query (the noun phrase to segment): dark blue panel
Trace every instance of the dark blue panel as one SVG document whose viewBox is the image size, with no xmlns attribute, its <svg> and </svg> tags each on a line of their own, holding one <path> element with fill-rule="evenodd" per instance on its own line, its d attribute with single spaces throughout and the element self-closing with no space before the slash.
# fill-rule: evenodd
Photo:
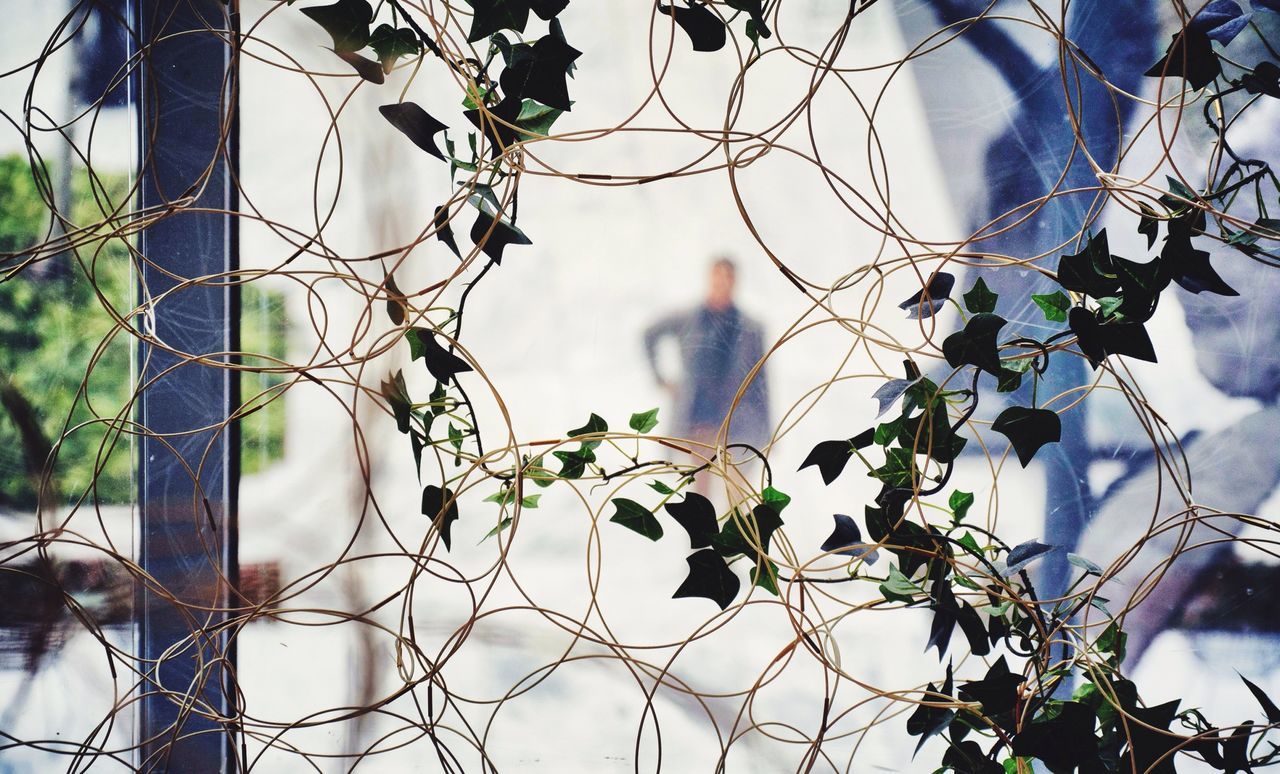
<svg viewBox="0 0 1280 774">
<path fill-rule="evenodd" d="M 146 263 L 140 275 L 140 299 L 148 304 L 140 324 L 150 338 L 140 349 L 141 398 L 137 413 L 148 434 L 139 445 L 139 561 L 155 585 L 139 593 L 139 647 L 146 681 L 139 715 L 142 771 L 219 772 L 232 770 L 234 727 L 227 685 L 232 656 L 224 624 L 235 578 L 235 437 L 223 426 L 237 395 L 233 373 L 218 366 L 235 347 L 236 295 L 220 278 L 186 286 L 190 279 L 232 271 L 236 264 L 234 218 L 218 211 L 195 212 L 191 208 L 234 211 L 237 199 L 228 173 L 235 161 L 227 140 L 235 136 L 228 73 L 234 56 L 224 31 L 233 26 L 227 6 L 216 0 L 132 0 L 144 62 L 136 81 L 140 136 L 141 208 L 146 212 L 167 206 L 179 207 L 140 233 L 139 248 Z M 193 357 L 206 357 L 216 365 L 193 362 Z"/>
</svg>

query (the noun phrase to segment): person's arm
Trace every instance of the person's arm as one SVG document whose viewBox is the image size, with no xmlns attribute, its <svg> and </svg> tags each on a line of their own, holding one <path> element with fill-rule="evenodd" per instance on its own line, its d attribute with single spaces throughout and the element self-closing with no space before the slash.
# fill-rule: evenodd
<svg viewBox="0 0 1280 774">
<path fill-rule="evenodd" d="M 674 383 L 664 377 L 658 366 L 657 349 L 660 341 L 668 336 L 677 337 L 682 326 L 683 314 L 678 313 L 669 315 L 660 319 L 648 327 L 643 334 L 643 343 L 646 357 L 650 370 L 658 384 L 665 387 L 671 387 Z"/>
</svg>

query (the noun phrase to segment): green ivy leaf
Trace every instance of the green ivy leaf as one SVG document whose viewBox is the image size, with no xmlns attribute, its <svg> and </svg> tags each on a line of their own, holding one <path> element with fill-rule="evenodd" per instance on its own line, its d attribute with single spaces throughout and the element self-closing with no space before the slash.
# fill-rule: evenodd
<svg viewBox="0 0 1280 774">
<path fill-rule="evenodd" d="M 780 515 L 793 498 L 771 486 L 768 486 L 762 492 L 762 501 Z"/>
<path fill-rule="evenodd" d="M 606 421 L 595 413 L 592 413 L 589 418 L 586 424 L 581 427 L 568 431 L 567 436 L 571 438 L 599 435 L 608 431 L 608 426 Z M 596 448 L 601 444 L 602 440 L 584 440 L 582 443 L 582 449 L 592 449 Z"/>
<path fill-rule="evenodd" d="M 751 567 L 749 574 L 752 585 L 762 588 L 774 596 L 779 596 L 780 594 L 777 582 L 777 577 L 778 571 L 776 563 L 770 560 L 765 560 L 763 571 L 760 565 Z"/>
<path fill-rule="evenodd" d="M 923 593 L 923 589 L 915 584 L 896 567 L 890 565 L 888 578 L 878 586 L 880 590 L 886 600 L 913 603 L 915 599 L 915 595 Z"/>
<path fill-rule="evenodd" d="M 998 295 L 990 290 L 983 278 L 978 277 L 971 290 L 962 295 L 967 309 L 973 313 L 989 313 L 994 311 L 998 297 Z"/>
<path fill-rule="evenodd" d="M 658 424 L 657 416 L 659 409 L 655 408 L 649 410 L 632 414 L 629 421 L 629 427 L 641 434 L 646 434 L 653 430 Z"/>
<path fill-rule="evenodd" d="M 973 493 L 958 490 L 954 490 L 950 496 L 948 503 L 952 513 L 954 521 L 958 522 L 964 519 L 969 509 L 975 501 Z"/>
<path fill-rule="evenodd" d="M 625 498 L 614 498 L 612 502 L 616 510 L 610 521 L 621 525 L 653 541 L 659 540 L 663 535 L 663 528 L 651 511 L 635 501 Z"/>
<path fill-rule="evenodd" d="M 420 51 L 420 44 L 412 29 L 404 28 L 397 29 L 388 24 L 381 24 L 370 33 L 369 46 L 373 49 L 381 64 L 384 72 L 390 73 L 394 67 L 397 59 L 417 55 Z"/>
<path fill-rule="evenodd" d="M 1042 311 L 1047 321 L 1064 323 L 1067 319 L 1067 311 L 1071 305 L 1070 298 L 1060 290 L 1050 294 L 1032 294 L 1031 299 Z"/>
<path fill-rule="evenodd" d="M 675 490 L 671 489 L 668 485 L 658 480 L 649 482 L 648 486 L 660 494 L 665 495 L 670 495 L 675 494 Z"/>
</svg>

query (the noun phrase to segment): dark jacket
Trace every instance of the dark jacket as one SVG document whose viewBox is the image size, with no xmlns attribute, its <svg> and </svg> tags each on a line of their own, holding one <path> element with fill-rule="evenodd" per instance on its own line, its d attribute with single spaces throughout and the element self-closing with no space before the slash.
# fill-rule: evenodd
<svg viewBox="0 0 1280 774">
<path fill-rule="evenodd" d="M 658 381 L 676 384 L 675 413 L 672 431 L 675 436 L 688 437 L 693 429 L 690 415 L 695 399 L 695 391 L 711 384 L 721 386 L 716 392 L 722 397 L 714 424 L 718 426 L 731 406 L 734 394 L 764 354 L 763 331 L 757 322 L 737 311 L 736 324 L 728 337 L 729 347 L 722 374 L 709 373 L 708 359 L 700 356 L 711 335 L 703 323 L 703 306 L 670 315 L 654 323 L 644 332 L 644 347 L 651 370 Z M 766 375 L 763 367 L 747 387 L 735 410 L 730 426 L 729 443 L 749 443 L 758 448 L 769 440 L 772 429 L 769 417 Z M 671 336 L 678 345 L 682 368 L 678 379 L 669 378 L 660 373 L 657 362 L 657 348 L 660 341 Z"/>
</svg>

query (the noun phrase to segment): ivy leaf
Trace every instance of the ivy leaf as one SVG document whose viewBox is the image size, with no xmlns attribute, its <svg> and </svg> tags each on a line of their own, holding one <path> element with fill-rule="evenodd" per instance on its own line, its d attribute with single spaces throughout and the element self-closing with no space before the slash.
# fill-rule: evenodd
<svg viewBox="0 0 1280 774">
<path fill-rule="evenodd" d="M 522 141 L 536 139 L 548 136 L 552 126 L 555 122 L 565 111 L 540 104 L 533 100 L 525 100 L 517 117 L 516 124 L 519 130 L 518 139 Z"/>
<path fill-rule="evenodd" d="M 1114 355 L 1127 356 L 1156 363 L 1156 356 L 1148 334 L 1143 324 L 1136 322 L 1114 322 L 1102 325 L 1094 313 L 1081 307 L 1073 307 L 1068 314 L 1069 326 L 1077 338 L 1077 342 L 1082 352 L 1095 370 L 1107 356 Z"/>
<path fill-rule="evenodd" d="M 878 402 L 879 408 L 877 419 L 885 414 L 900 397 L 918 380 L 898 379 L 891 379 L 880 386 L 875 392 L 872 397 Z"/>
<path fill-rule="evenodd" d="M 463 115 L 483 133 L 489 145 L 491 159 L 500 155 L 517 140 L 519 131 L 516 124 L 523 108 L 523 101 L 518 97 L 508 96 L 501 101 L 484 111 L 479 107 L 465 111 Z"/>
<path fill-rule="evenodd" d="M 833 514 L 835 525 L 833 532 L 820 546 L 820 550 L 854 557 L 862 557 L 867 564 L 873 564 L 878 558 L 878 552 L 872 547 L 862 542 L 862 537 L 858 526 L 850 516 L 843 514 Z"/>
<path fill-rule="evenodd" d="M 532 11 L 541 19 L 545 21 L 550 21 L 569 5 L 569 0 L 527 0 Z"/>
<path fill-rule="evenodd" d="M 1209 38 L 1224 45 L 1229 44 L 1248 24 L 1252 15 L 1244 12 L 1234 0 L 1212 0 L 1192 18 L 1187 26 L 1205 34 Z"/>
<path fill-rule="evenodd" d="M 614 498 L 612 502 L 616 508 L 615 514 L 610 518 L 611 522 L 619 524 L 653 541 L 659 540 L 663 535 L 663 528 L 653 513 L 638 502 L 625 498 Z"/>
<path fill-rule="evenodd" d="M 450 223 L 449 214 L 446 206 L 439 206 L 435 208 L 433 215 L 433 225 L 436 229 L 436 238 L 447 246 L 457 257 L 461 258 L 460 251 L 456 242 Z"/>
<path fill-rule="evenodd" d="M 403 102 L 380 106 L 379 111 L 388 122 L 412 141 L 416 146 L 443 161 L 448 160 L 436 144 L 434 136 L 448 127 L 430 115 L 414 102 Z"/>
<path fill-rule="evenodd" d="M 1061 704 L 1057 715 L 1047 720 L 1031 723 L 1013 738 L 1012 750 L 1015 755 L 1038 758 L 1055 774 L 1072 772 L 1081 766 L 1096 765 L 1096 769 L 1086 770 L 1102 770 L 1098 755 L 1098 741 L 1094 734 L 1094 712 L 1083 704 L 1071 700 Z"/>
<path fill-rule="evenodd" d="M 595 413 L 591 413 L 586 424 L 578 428 L 568 431 L 567 436 L 571 438 L 576 438 L 582 436 L 598 435 L 608 432 L 608 427 L 607 422 L 601 417 Z M 597 439 L 582 441 L 582 447 L 593 449 L 599 446 L 602 441 Z"/>
<path fill-rule="evenodd" d="M 695 51 L 711 52 L 723 48 L 727 40 L 727 30 L 723 21 L 698 0 L 686 0 L 688 7 L 658 5 L 658 12 L 663 15 L 674 16 L 675 23 L 681 27 L 688 36 Z"/>
<path fill-rule="evenodd" d="M 944 755 L 941 763 L 953 771 L 965 774 L 1006 774 L 1006 767 L 986 757 L 981 747 L 977 742 L 970 740 L 965 740 L 958 743 L 953 742 Z"/>
<path fill-rule="evenodd" d="M 682 502 L 668 502 L 664 507 L 667 513 L 679 523 L 689 535 L 691 547 L 695 549 L 712 546 L 712 540 L 718 535 L 719 530 L 714 507 L 709 499 L 695 492 L 688 492 Z"/>
<path fill-rule="evenodd" d="M 438 382 L 447 383 L 459 373 L 473 371 L 472 367 L 464 360 L 446 349 L 437 342 L 433 330 L 421 328 L 412 328 L 409 335 L 417 338 L 418 346 L 414 347 L 411 340 L 412 360 L 422 357 L 428 370 Z"/>
<path fill-rule="evenodd" d="M 926 287 L 899 304 L 898 308 L 908 311 L 908 317 L 912 319 L 925 319 L 933 316 L 943 306 L 950 295 L 955 283 L 955 276 L 945 271 L 938 271 L 931 276 Z"/>
<path fill-rule="evenodd" d="M 504 29 L 523 32 L 528 20 L 530 8 L 530 0 L 468 0 L 472 6 L 473 18 L 467 41 L 472 43 L 480 41 Z"/>
<path fill-rule="evenodd" d="M 1057 279 L 1060 285 L 1067 290 L 1085 294 L 1097 298 L 1114 295 L 1120 291 L 1120 283 L 1116 275 L 1114 257 L 1110 254 L 1106 230 L 1102 230 L 1091 236 L 1084 249 L 1074 255 L 1065 255 L 1060 258 L 1057 270 Z"/>
<path fill-rule="evenodd" d="M 1170 236 L 1162 250 L 1161 256 L 1162 266 L 1172 280 L 1189 292 L 1197 294 L 1206 291 L 1225 296 L 1236 296 L 1240 294 L 1228 285 L 1213 269 L 1208 251 L 1196 249 L 1192 246 L 1189 235 L 1180 234 Z"/>
<path fill-rule="evenodd" d="M 555 35 L 547 35 L 540 38 L 533 44 L 519 44 L 512 46 L 510 61 L 499 79 L 506 99 L 519 98 L 530 98 L 550 107 L 565 111 L 571 109 L 566 80 L 569 68 L 582 54 Z"/>
<path fill-rule="evenodd" d="M 981 703 L 984 715 L 994 718 L 1012 711 L 1016 707 L 1019 687 L 1026 679 L 1023 675 L 1013 673 L 1009 670 L 1006 658 L 1002 655 L 990 667 L 982 680 L 961 684 L 958 690 L 959 697 L 964 701 Z"/>
<path fill-rule="evenodd" d="M 404 324 L 406 309 L 406 301 L 405 297 L 396 284 L 393 273 L 386 276 L 386 287 L 387 293 L 386 308 L 389 318 L 395 326 Z M 411 350 L 413 346 L 411 342 Z"/>
<path fill-rule="evenodd" d="M 500 264 L 506 246 L 511 244 L 520 245 L 531 245 L 531 241 L 521 230 L 514 225 L 491 215 L 482 208 L 478 208 L 477 216 L 470 233 L 471 240 L 496 264 Z"/>
<path fill-rule="evenodd" d="M 1067 557 L 1068 562 L 1074 566 L 1083 570 L 1088 574 L 1100 576 L 1102 572 L 1102 568 L 1095 563 L 1078 554 L 1068 552 Z"/>
<path fill-rule="evenodd" d="M 969 643 L 972 654 L 978 656 L 987 655 L 990 651 L 990 645 L 987 634 L 987 629 L 977 611 L 967 602 L 962 602 L 956 614 L 957 622 Z"/>
<path fill-rule="evenodd" d="M 383 379 L 380 390 L 383 397 L 387 400 L 397 424 L 398 431 L 402 433 L 409 433 L 411 428 L 411 402 L 403 376 L 402 371 L 398 370 L 388 378 Z"/>
<path fill-rule="evenodd" d="M 928 703 L 921 703 L 907 720 L 906 727 L 908 735 L 921 737 L 913 754 L 918 753 L 925 742 L 945 729 L 955 717 L 955 711 L 949 708 L 932 705 Z M 941 689 L 930 683 L 926 691 L 929 696 L 923 697 L 925 701 L 937 703 L 952 700 L 953 682 L 952 667 L 948 665 L 945 681 Z"/>
<path fill-rule="evenodd" d="M 1204 31 L 1189 26 L 1174 36 L 1164 56 L 1143 74 L 1150 77 L 1160 77 L 1181 76 L 1193 89 L 1200 89 L 1211 83 L 1221 72 L 1220 62 L 1212 47 L 1210 39 Z"/>
<path fill-rule="evenodd" d="M 566 451 L 558 450 L 551 453 L 562 462 L 562 467 L 557 475 L 561 478 L 572 480 L 580 478 L 585 471 L 587 464 L 595 462 L 595 456 L 590 448 L 581 448 L 575 451 Z"/>
<path fill-rule="evenodd" d="M 1128 753 L 1132 754 L 1135 770 L 1155 774 L 1176 774 L 1173 751 L 1181 746 L 1183 738 L 1176 734 L 1169 734 L 1169 727 L 1177 715 L 1179 699 L 1152 707 L 1127 706 L 1126 711 L 1137 721 L 1125 724 L 1128 732 Z M 1121 756 L 1128 757 L 1123 751 Z"/>
<path fill-rule="evenodd" d="M 1144 202 L 1139 202 L 1139 207 L 1142 213 L 1139 222 L 1138 233 L 1147 236 L 1147 249 L 1149 250 L 1154 244 L 1157 238 L 1158 232 L 1159 215 L 1154 209 Z"/>
<path fill-rule="evenodd" d="M 1071 305 L 1070 298 L 1059 290 L 1051 294 L 1032 294 L 1031 297 L 1033 301 L 1042 311 L 1046 320 L 1053 322 L 1065 322 L 1067 318 L 1067 311 Z"/>
<path fill-rule="evenodd" d="M 753 586 L 757 586 L 778 597 L 780 593 L 777 584 L 778 571 L 776 563 L 766 559 L 762 565 L 753 566 L 749 572 L 750 580 Z"/>
<path fill-rule="evenodd" d="M 777 511 L 766 504 L 759 504 L 745 518 L 735 514 L 726 519 L 719 532 L 711 541 L 712 547 L 726 558 L 741 554 L 745 555 L 768 554 L 772 534 L 784 524 Z"/>
<path fill-rule="evenodd" d="M 1058 546 L 1043 544 L 1035 540 L 1029 540 L 1011 549 L 1006 559 L 1006 568 L 1003 574 L 1007 577 L 1022 570 L 1035 560 L 1058 549 Z"/>
<path fill-rule="evenodd" d="M 459 518 L 459 514 L 453 492 L 447 488 L 442 489 L 434 485 L 428 485 L 423 489 L 421 512 L 432 519 L 434 525 L 439 532 L 447 550 L 451 549 L 451 532 L 452 524 Z"/>
<path fill-rule="evenodd" d="M 948 505 L 952 512 L 954 522 L 961 522 L 965 517 L 969 509 L 973 504 L 975 500 L 973 493 L 956 490 L 949 497 Z"/>
<path fill-rule="evenodd" d="M 1262 94 L 1275 98 L 1280 98 L 1280 67 L 1272 62 L 1264 60 L 1256 65 L 1252 71 L 1244 74 L 1239 81 L 1249 94 Z"/>
<path fill-rule="evenodd" d="M 349 52 L 335 52 L 337 56 L 353 68 L 361 78 L 374 84 L 381 85 L 386 81 L 384 71 L 379 63 L 357 53 Z"/>
<path fill-rule="evenodd" d="M 767 486 L 761 493 L 762 502 L 774 510 L 780 516 L 783 511 L 790 503 L 792 499 L 789 495 L 771 486 Z"/>
<path fill-rule="evenodd" d="M 1002 368 L 997 348 L 996 337 L 1007 322 L 1004 318 L 993 314 L 982 313 L 972 316 L 963 330 L 953 333 L 944 340 L 942 349 L 948 364 L 956 368 L 967 364 L 973 365 L 993 375 L 999 376 Z"/>
<path fill-rule="evenodd" d="M 388 24 L 382 24 L 373 30 L 368 44 L 374 51 L 380 62 L 384 72 L 390 73 L 394 67 L 397 59 L 418 54 L 420 50 L 420 45 L 417 37 L 411 28 L 396 28 Z"/>
<path fill-rule="evenodd" d="M 886 486 L 893 488 L 902 488 L 911 486 L 916 474 L 914 455 L 909 448 L 886 448 L 886 461 L 884 465 L 868 473 L 879 480 Z"/>
<path fill-rule="evenodd" d="M 302 8 L 301 12 L 321 26 L 332 38 L 334 51 L 338 53 L 355 52 L 365 47 L 370 38 L 369 26 L 373 18 L 373 11 L 367 0 L 340 0 L 330 5 Z"/>
<path fill-rule="evenodd" d="M 668 495 L 675 494 L 675 490 L 674 490 L 663 482 L 659 480 L 656 480 L 649 482 L 648 486 L 658 493 L 664 495 Z"/>
<path fill-rule="evenodd" d="M 818 467 L 824 483 L 828 485 L 840 475 L 855 450 L 869 446 L 874 439 L 874 431 L 867 431 L 851 439 L 822 441 L 814 447 L 802 463 L 798 471 L 814 465 Z"/>
<path fill-rule="evenodd" d="M 879 585 L 879 590 L 887 601 L 898 601 L 910 604 L 915 602 L 915 595 L 923 593 L 923 589 L 914 583 L 901 571 L 896 567 L 890 565 L 888 578 Z"/>
<path fill-rule="evenodd" d="M 998 297 L 998 295 L 990 290 L 983 278 L 978 277 L 971 290 L 963 295 L 966 308 L 973 313 L 989 313 L 994 311 Z"/>
<path fill-rule="evenodd" d="M 1043 445 L 1060 441 L 1061 437 L 1061 421 L 1057 414 L 1050 410 L 1013 406 L 1004 410 L 992 424 L 991 429 L 1008 437 L 1021 464 L 1024 469 Z"/>
<path fill-rule="evenodd" d="M 654 408 L 649 410 L 632 414 L 629 421 L 629 427 L 642 434 L 650 433 L 658 424 L 657 416 L 659 409 Z"/>
<path fill-rule="evenodd" d="M 1277 706 L 1264 691 L 1252 682 L 1237 673 L 1259 703 L 1263 710 L 1269 723 L 1280 723 L 1280 710 Z"/>
<path fill-rule="evenodd" d="M 736 596 L 740 587 L 740 580 L 729 568 L 724 559 L 714 550 L 708 548 L 697 551 L 686 558 L 690 573 L 674 594 L 673 598 L 701 597 L 714 601 L 722 610 L 726 609 Z"/>
</svg>

